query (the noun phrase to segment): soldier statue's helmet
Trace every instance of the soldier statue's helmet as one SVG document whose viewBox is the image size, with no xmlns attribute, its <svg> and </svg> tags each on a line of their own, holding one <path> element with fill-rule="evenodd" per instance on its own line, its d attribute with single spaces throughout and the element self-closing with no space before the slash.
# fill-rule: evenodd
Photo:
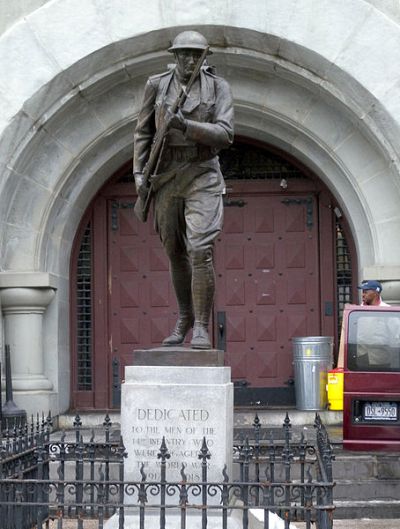
<svg viewBox="0 0 400 529">
<path fill-rule="evenodd" d="M 191 49 L 204 50 L 208 47 L 208 43 L 206 39 L 203 35 L 198 32 L 191 30 L 182 32 L 176 36 L 171 47 L 167 50 L 172 53 L 184 49 Z M 208 54 L 212 53 L 209 49 Z"/>
</svg>

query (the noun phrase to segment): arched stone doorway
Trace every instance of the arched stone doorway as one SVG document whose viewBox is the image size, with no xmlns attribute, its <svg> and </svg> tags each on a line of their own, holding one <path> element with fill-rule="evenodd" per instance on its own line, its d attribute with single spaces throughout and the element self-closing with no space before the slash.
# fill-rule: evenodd
<svg viewBox="0 0 400 529">
<path fill-rule="evenodd" d="M 318 178 L 296 161 L 289 161 L 274 149 L 237 140 L 233 148 L 220 154 L 227 185 L 224 229 L 216 244 L 215 253 L 217 289 L 211 326 L 214 347 L 225 349 L 226 364 L 231 366 L 237 404 L 292 404 L 294 400 L 291 338 L 296 335 L 337 335 L 340 304 L 338 291 L 345 289 L 350 300 L 355 256 L 346 245 L 346 277 L 338 276 L 338 228 L 342 242 L 349 239 L 336 217 L 337 206 L 332 196 Z M 73 250 L 71 275 L 73 371 L 72 407 L 82 409 L 118 407 L 120 386 L 124 365 L 131 365 L 133 349 L 158 346 L 176 319 L 176 305 L 169 278 L 168 263 L 151 223 L 140 224 L 133 214 L 134 189 L 129 163 L 99 192 L 84 217 Z"/>
<path fill-rule="evenodd" d="M 331 8 L 333 17 L 326 17 L 326 2 L 318 6 L 299 0 L 298 16 L 293 16 L 292 4 L 276 3 L 265 13 L 265 2 L 259 1 L 259 9 L 243 11 L 241 5 L 221 7 L 216 18 L 214 3 L 187 13 L 183 0 L 179 1 L 171 19 L 160 9 L 138 9 L 138 3 L 104 17 L 104 2 L 93 0 L 90 5 L 97 10 L 79 10 L 79 28 L 77 32 L 77 12 L 67 0 L 55 0 L 23 19 L 0 38 L 1 63 L 9 83 L 1 91 L 0 155 L 1 161 L 0 241 L 1 259 L 0 287 L 15 300 L 14 288 L 24 292 L 26 304 L 32 289 L 57 291 L 42 320 L 41 372 L 53 390 L 42 389 L 27 362 L 21 362 L 23 383 L 13 385 L 16 402 L 30 413 L 42 408 L 62 413 L 70 404 L 70 265 L 73 240 L 84 213 L 107 179 L 131 157 L 133 132 L 145 80 L 151 74 L 163 71 L 171 56 L 165 51 L 178 31 L 194 27 L 204 33 L 213 48 L 213 61 L 218 73 L 229 80 L 234 92 L 236 133 L 278 147 L 304 163 L 324 182 L 336 199 L 343 216 L 348 219 L 355 242 L 359 276 L 384 280 L 385 300 L 395 303 L 399 301 L 399 185 L 399 111 L 394 103 L 399 88 L 396 70 L 388 66 L 396 63 L 400 27 L 366 3 L 350 0 Z M 27 358 L 26 347 L 19 346 L 18 357 Z M 359 42 L 371 43 L 360 53 Z M 35 338 L 26 327 L 27 341 Z M 3 314 L 16 307 L 4 305 Z M 4 341 L 11 339 L 6 327 Z M 15 319 L 23 320 L 17 310 Z M 111 17 L 114 30 L 110 32 Z"/>
</svg>

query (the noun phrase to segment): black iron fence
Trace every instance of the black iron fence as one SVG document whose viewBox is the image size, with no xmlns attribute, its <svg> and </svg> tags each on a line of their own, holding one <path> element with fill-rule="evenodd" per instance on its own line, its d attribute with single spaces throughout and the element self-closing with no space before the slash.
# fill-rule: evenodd
<svg viewBox="0 0 400 529">
<path fill-rule="evenodd" d="M 38 415 L 35 420 L 32 416 L 30 423 L 21 424 L 15 420 L 13 428 L 8 428 L 1 433 L 0 457 L 0 513 L 1 527 L 5 529 L 18 528 L 24 529 L 33 527 L 38 516 L 44 518 L 48 512 L 40 496 L 40 491 L 31 486 L 27 488 L 24 484 L 31 482 L 38 482 L 48 479 L 48 451 L 52 422 L 50 416 Z M 37 509 L 30 505 L 39 505 Z"/>
<path fill-rule="evenodd" d="M 217 527 L 228 529 L 232 520 L 244 529 L 251 527 L 252 518 L 258 518 L 266 529 L 270 529 L 274 517 L 280 516 L 284 528 L 289 529 L 291 522 L 303 522 L 303 527 L 310 529 L 313 522 L 320 529 L 331 529 L 333 513 L 333 490 L 332 461 L 334 457 L 326 429 L 317 414 L 315 422 L 315 434 L 311 443 L 302 436 L 297 440 L 292 439 L 290 419 L 287 415 L 280 431 L 269 431 L 256 416 L 252 429 L 243 433 L 235 440 L 233 477 L 228 475 L 226 469 L 221 469 L 221 480 L 209 481 L 209 465 L 211 456 L 205 437 L 198 455 L 201 465 L 201 482 L 192 482 L 187 479 L 184 462 L 180 462 L 180 481 L 168 480 L 168 461 L 171 457 L 164 439 L 159 451 L 160 481 L 148 481 L 144 464 L 140 470 L 140 481 L 125 481 L 124 476 L 124 462 L 126 455 L 122 439 L 113 440 L 111 434 L 112 425 L 108 415 L 103 424 L 101 439 L 93 432 L 84 438 L 80 417 L 76 418 L 73 431 L 59 435 L 51 434 L 51 417 L 38 419 L 22 429 L 6 432 L 1 439 L 0 482 L 0 517 L 2 529 L 54 528 L 101 529 L 108 523 L 112 529 L 145 528 L 150 525 L 164 529 L 172 523 L 174 528 L 189 529 L 195 516 L 197 527 L 204 529 L 217 519 Z"/>
</svg>

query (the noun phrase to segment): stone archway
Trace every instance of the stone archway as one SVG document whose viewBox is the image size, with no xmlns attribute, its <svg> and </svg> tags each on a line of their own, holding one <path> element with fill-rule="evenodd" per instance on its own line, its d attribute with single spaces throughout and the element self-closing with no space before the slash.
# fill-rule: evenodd
<svg viewBox="0 0 400 529">
<path fill-rule="evenodd" d="M 311 167 L 336 196 L 352 227 L 362 270 L 378 270 L 380 265 L 393 266 L 394 279 L 400 250 L 393 240 L 400 223 L 398 211 L 398 116 L 390 104 L 397 80 L 385 66 L 399 47 L 390 46 L 399 37 L 398 30 L 376 10 L 359 2 L 341 2 L 335 9 L 335 22 L 328 24 L 322 12 L 331 5 L 325 2 L 312 14 L 313 34 L 304 31 L 301 21 L 310 16 L 308 3 L 299 0 L 299 12 L 296 20 L 280 5 L 261 16 L 265 5 L 262 1 L 256 15 L 240 12 L 240 28 L 233 21 L 233 14 L 222 10 L 217 14 L 206 7 L 210 25 L 204 25 L 204 13 L 195 11 L 188 16 L 178 9 L 171 21 L 166 13 L 156 11 L 151 19 L 135 6 L 137 36 L 133 36 L 128 14 L 117 7 L 111 29 L 96 0 L 80 11 L 78 26 L 70 0 L 56 1 L 33 13 L 0 39 L 1 66 L 12 73 L 8 94 L 0 88 L 4 117 L 1 139 L 2 179 L 0 217 L 3 227 L 0 244 L 3 268 L 0 278 L 1 287 L 56 287 L 58 293 L 46 313 L 44 325 L 48 337 L 43 346 L 45 374 L 51 381 L 56 395 L 55 411 L 68 407 L 69 393 L 64 367 L 69 365 L 68 333 L 63 324 L 68 317 L 68 265 L 73 237 L 83 212 L 96 192 L 112 172 L 130 157 L 132 133 L 145 79 L 148 74 L 163 70 L 169 58 L 165 51 L 171 38 L 183 26 L 193 24 L 205 34 L 215 49 L 213 60 L 221 74 L 231 81 L 235 98 L 237 133 L 281 147 Z M 366 56 L 361 69 L 357 46 L 372 35 L 377 22 L 386 40 Z M 27 74 L 24 55 L 30 49 L 32 75 Z M 58 43 L 60 23 L 70 42 Z M 367 76 L 378 65 L 381 78 Z M 354 44 L 346 46 L 347 38 L 352 34 L 358 37 Z M 358 12 L 359 26 L 348 24 Z M 10 53 L 18 36 L 20 45 L 16 52 Z M 29 404 L 30 394 L 18 396 Z M 382 89 L 382 78 L 388 88 Z"/>
<path fill-rule="evenodd" d="M 254 403 L 292 405 L 294 400 L 292 353 L 291 337 L 310 335 L 334 336 L 337 347 L 340 302 L 355 300 L 356 290 L 352 285 L 357 260 L 354 250 L 343 253 L 348 261 L 345 282 L 337 269 L 345 262 L 337 256 L 338 229 L 346 245 L 351 242 L 351 236 L 343 231 L 343 223 L 335 220 L 336 201 L 319 179 L 295 160 L 274 148 L 237 137 L 234 145 L 219 155 L 227 187 L 225 199 L 224 230 L 216 242 L 215 255 L 217 288 L 210 324 L 213 346 L 226 351 L 225 361 L 231 368 L 232 381 L 236 384 L 235 400 L 238 405 Z M 176 320 L 176 302 L 171 290 L 168 262 L 151 219 L 145 224 L 138 222 L 133 212 L 135 197 L 130 162 L 120 169 L 102 188 L 86 211 L 75 240 L 71 263 L 71 290 L 72 409 L 118 408 L 125 365 L 132 365 L 134 349 L 157 347 Z"/>
</svg>

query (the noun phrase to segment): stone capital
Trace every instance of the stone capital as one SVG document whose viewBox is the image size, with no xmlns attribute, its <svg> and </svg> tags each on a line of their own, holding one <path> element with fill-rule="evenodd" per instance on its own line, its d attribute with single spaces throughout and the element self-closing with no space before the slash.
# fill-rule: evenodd
<svg viewBox="0 0 400 529">
<path fill-rule="evenodd" d="M 30 314 L 32 313 L 43 314 L 55 295 L 55 289 L 46 287 L 47 288 L 16 287 L 18 288 L 5 288 L 0 290 L 0 296 L 3 314 Z"/>
</svg>

